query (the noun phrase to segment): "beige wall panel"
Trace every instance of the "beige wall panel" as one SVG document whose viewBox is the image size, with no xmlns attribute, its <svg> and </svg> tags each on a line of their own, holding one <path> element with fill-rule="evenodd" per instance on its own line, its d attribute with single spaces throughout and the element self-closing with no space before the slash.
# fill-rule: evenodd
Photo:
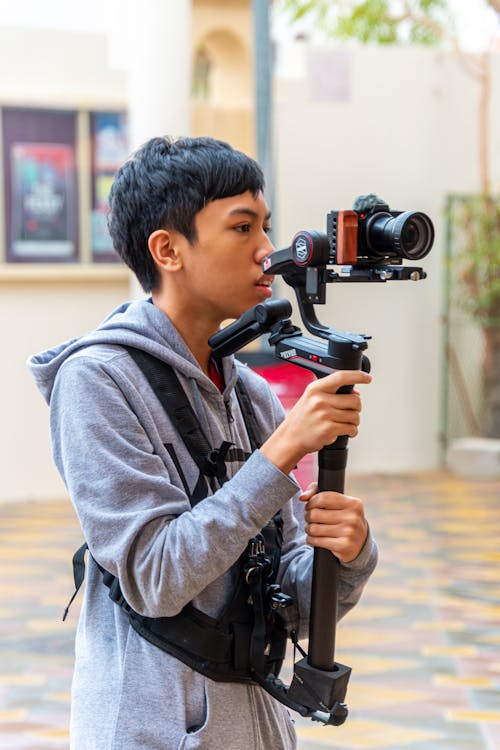
<svg viewBox="0 0 500 750">
<path fill-rule="evenodd" d="M 441 316 L 443 300 L 444 206 L 446 193 L 478 190 L 476 115 L 479 89 L 450 55 L 416 48 L 364 48 L 347 51 L 347 97 L 342 100 L 320 100 L 312 95 L 312 86 L 306 75 L 309 51 L 301 44 L 293 53 L 293 78 L 284 71 L 275 89 L 276 219 L 278 245 L 287 245 L 298 229 L 325 229 L 328 210 L 350 208 L 354 197 L 371 191 L 383 196 L 395 210 L 419 209 L 429 214 L 435 223 L 436 239 L 432 252 L 422 263 L 429 275 L 423 282 L 391 282 L 387 284 L 329 285 L 326 306 L 316 308 L 321 321 L 335 328 L 373 335 L 368 352 L 372 361 L 374 382 L 363 391 L 365 401 L 360 436 L 351 442 L 350 469 L 356 471 L 394 471 L 435 468 L 439 453 L 439 387 L 441 367 Z M 499 128 L 500 100 L 498 93 L 500 61 L 498 54 L 493 60 L 492 131 L 491 159 L 494 181 L 498 190 L 500 174 Z"/>
<path fill-rule="evenodd" d="M 201 0 L 193 0 L 193 47 L 197 46 L 204 37 L 215 29 L 222 29 L 229 30 L 238 36 L 247 47 L 250 53 L 253 47 L 252 4 L 251 0 Z"/>
<path fill-rule="evenodd" d="M 124 73 L 111 70 L 108 64 L 108 44 L 106 35 L 63 31 L 0 27 L 0 102 L 12 106 L 16 104 L 45 105 L 51 107 L 71 106 L 108 107 L 123 107 L 126 101 L 126 77 Z"/>
<path fill-rule="evenodd" d="M 251 5 L 247 0 L 236 2 L 210 2 L 206 0 L 198 0 L 194 3 L 193 24 L 193 64 L 198 49 L 202 46 L 210 61 L 210 69 L 208 94 L 193 100 L 192 121 L 194 135 L 207 135 L 229 141 L 233 145 L 251 155 L 255 154 L 254 117 L 254 95 L 253 31 Z"/>
<path fill-rule="evenodd" d="M 254 149 L 254 130 L 252 113 L 244 109 L 237 109 L 215 108 L 210 105 L 195 103 L 192 110 L 193 118 L 193 136 L 208 136 L 229 142 L 234 147 L 252 156 Z"/>
<path fill-rule="evenodd" d="M 93 282 L 64 281 L 0 282 L 0 339 L 2 343 L 2 365 L 0 369 L 0 410 L 3 428 L 0 432 L 1 473 L 0 478 L 0 501 L 57 498 L 65 496 L 65 489 L 53 465 L 49 437 L 49 410 L 36 388 L 25 366 L 26 359 L 31 355 L 94 328 L 110 311 L 128 297 L 128 276 L 122 279 Z"/>
</svg>

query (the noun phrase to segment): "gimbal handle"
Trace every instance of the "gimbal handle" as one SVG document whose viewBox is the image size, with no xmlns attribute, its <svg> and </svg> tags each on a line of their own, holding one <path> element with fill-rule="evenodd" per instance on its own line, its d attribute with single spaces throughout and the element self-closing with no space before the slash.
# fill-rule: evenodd
<svg viewBox="0 0 500 750">
<path fill-rule="evenodd" d="M 223 356 L 233 353 L 263 333 L 271 333 L 269 344 L 275 347 L 276 357 L 309 370 L 319 378 L 337 370 L 369 370 L 369 362 L 362 352 L 367 348 L 366 336 L 336 331 L 320 323 L 315 314 L 314 305 L 326 303 L 325 290 L 327 283 L 366 282 L 385 282 L 389 280 L 422 279 L 427 274 L 419 267 L 370 263 L 345 267 L 338 272 L 327 267 L 331 261 L 328 241 L 309 232 L 296 235 L 291 246 L 274 252 L 263 261 L 263 271 L 269 275 L 281 275 L 285 282 L 294 289 L 302 319 L 308 331 L 321 340 L 307 338 L 287 319 L 291 313 L 291 305 L 284 300 L 258 305 L 209 340 L 214 355 Z M 308 655 L 299 648 L 304 658 L 294 664 L 293 682 L 288 688 L 276 677 L 269 675 L 260 682 L 270 694 L 302 715 L 327 724 L 339 725 L 345 721 L 348 711 L 344 702 L 351 669 L 335 662 L 335 645 L 339 567 L 339 560 L 329 550 L 314 548 Z M 348 436 L 341 436 L 318 452 L 318 491 L 344 492 L 348 447 Z M 337 392 L 350 393 L 352 386 L 344 386 Z"/>
<path fill-rule="evenodd" d="M 289 689 L 266 684 L 266 689 L 292 708 L 326 723 L 341 724 L 347 715 L 347 709 L 343 703 L 351 669 L 336 663 L 334 658 L 337 615 L 337 598 L 339 561 L 329 550 L 314 548 L 308 655 L 294 666 L 294 678 Z M 319 378 L 337 370 L 369 369 L 369 363 L 363 352 L 367 345 L 366 336 L 336 331 L 320 324 L 316 317 L 308 319 L 309 327 L 321 340 L 307 338 L 285 318 L 291 313 L 291 304 L 286 300 L 277 300 L 270 303 L 264 303 L 253 308 L 236 321 L 209 339 L 214 355 L 223 356 L 232 353 L 261 334 L 271 332 L 269 342 L 278 358 L 312 371 Z M 347 436 L 341 436 L 332 444 L 324 447 L 318 454 L 319 467 L 318 490 L 343 492 L 347 459 Z M 301 312 L 308 309 L 307 299 L 298 295 Z M 352 392 L 352 386 L 343 386 L 339 392 Z"/>
<path fill-rule="evenodd" d="M 314 552 L 309 633 L 308 663 L 315 668 L 329 671 L 335 669 L 335 649 L 339 569 L 339 560 L 328 550 L 315 547 Z M 345 486 L 345 472 L 348 454 L 348 436 L 340 436 L 333 444 L 326 446 L 318 452 L 318 492 L 329 491 L 343 493 Z M 337 392 L 346 393 L 352 392 L 352 386 L 344 386 Z"/>
<path fill-rule="evenodd" d="M 268 342 L 275 347 L 276 356 L 292 364 L 298 365 L 314 373 L 319 379 L 337 370 L 369 370 L 369 361 L 363 352 L 367 347 L 366 336 L 336 331 L 320 324 L 314 315 L 314 320 L 308 319 L 308 328 L 321 337 L 320 341 L 302 336 L 299 329 L 291 326 L 288 321 L 282 321 L 281 326 L 276 326 Z M 316 669 L 334 670 L 335 635 L 337 616 L 337 597 L 339 562 L 330 551 L 315 547 L 314 554 L 310 618 L 308 663 Z M 322 448 L 318 453 L 318 490 L 344 493 L 345 473 L 348 454 L 348 436 L 340 436 L 335 442 Z M 302 313 L 307 307 L 300 295 L 296 294 Z M 352 391 L 352 386 L 343 386 L 338 392 L 348 393 Z"/>
</svg>

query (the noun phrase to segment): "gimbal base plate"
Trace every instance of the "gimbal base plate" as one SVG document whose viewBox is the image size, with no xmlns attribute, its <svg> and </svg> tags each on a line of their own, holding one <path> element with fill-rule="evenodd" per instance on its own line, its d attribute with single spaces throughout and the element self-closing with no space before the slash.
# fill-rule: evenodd
<svg viewBox="0 0 500 750">
<path fill-rule="evenodd" d="M 331 715 L 335 710 L 337 705 L 343 716 L 339 724 L 345 719 L 347 712 L 343 702 L 346 695 L 348 683 L 352 669 L 336 662 L 332 670 L 324 670 L 313 667 L 307 661 L 305 656 L 294 665 L 294 675 L 289 690 L 289 697 L 296 702 L 306 706 L 313 712 L 324 712 Z M 327 723 L 338 723 L 333 720 Z"/>
</svg>

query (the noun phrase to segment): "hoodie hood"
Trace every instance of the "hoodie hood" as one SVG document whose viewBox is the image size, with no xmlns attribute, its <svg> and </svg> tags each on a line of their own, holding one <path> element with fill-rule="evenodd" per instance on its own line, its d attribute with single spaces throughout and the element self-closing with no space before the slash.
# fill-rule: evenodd
<svg viewBox="0 0 500 750">
<path fill-rule="evenodd" d="M 170 364 L 180 373 L 191 379 L 195 379 L 199 388 L 213 387 L 211 381 L 205 376 L 196 360 L 175 327 L 165 313 L 152 304 L 151 300 L 139 300 L 125 303 L 116 309 L 92 332 L 71 339 L 55 347 L 34 355 L 28 359 L 27 365 L 44 399 L 49 403 L 54 383 L 60 368 L 71 356 L 85 348 L 97 345 L 120 345 L 131 346 L 145 351 Z M 224 360 L 224 373 L 227 388 L 233 382 L 233 357 Z"/>
</svg>

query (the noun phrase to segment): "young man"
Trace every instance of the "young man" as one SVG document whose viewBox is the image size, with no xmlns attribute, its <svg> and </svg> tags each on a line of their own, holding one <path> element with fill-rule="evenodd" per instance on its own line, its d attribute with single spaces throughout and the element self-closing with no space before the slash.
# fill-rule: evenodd
<svg viewBox="0 0 500 750">
<path fill-rule="evenodd" d="M 327 548 L 341 560 L 339 616 L 354 606 L 377 560 L 360 499 L 309 488 L 303 495 L 307 540 L 295 521 L 291 501 L 300 490 L 290 474 L 299 459 L 344 435 L 357 435 L 361 405 L 359 393 L 337 395 L 338 387 L 371 382 L 363 372 L 338 372 L 309 385 L 287 418 L 264 380 L 229 356 L 216 363 L 207 342 L 222 322 L 271 297 L 271 278 L 263 275 L 261 262 L 273 249 L 268 237 L 270 214 L 263 196 L 263 175 L 255 162 L 226 144 L 206 138 L 176 140 L 156 138 L 143 145 L 118 172 L 110 196 L 110 230 L 116 249 L 152 298 L 122 305 L 93 333 L 31 358 L 30 366 L 39 387 L 50 406 L 54 458 L 74 504 L 90 551 L 84 600 L 78 628 L 72 698 L 71 747 L 75 750 L 175 750 L 225 748 L 236 750 L 295 748 L 293 721 L 285 708 L 252 680 L 213 679 L 206 674 L 200 642 L 179 630 L 181 659 L 154 644 L 133 627 L 124 605 L 155 623 L 173 623 L 196 607 L 199 638 L 226 607 L 242 576 L 239 560 L 249 543 L 281 511 L 283 541 L 277 581 L 294 602 L 282 612 L 287 629 L 307 635 L 313 545 Z M 127 346 L 144 351 L 173 368 L 211 445 L 222 458 L 228 481 L 211 480 L 211 489 L 201 502 L 192 501 L 201 471 Z M 261 450 L 253 450 L 234 386 L 238 376 L 244 383 L 262 438 Z M 118 594 L 110 599 L 110 580 L 119 585 Z M 248 591 L 243 606 L 251 606 Z"/>
</svg>

